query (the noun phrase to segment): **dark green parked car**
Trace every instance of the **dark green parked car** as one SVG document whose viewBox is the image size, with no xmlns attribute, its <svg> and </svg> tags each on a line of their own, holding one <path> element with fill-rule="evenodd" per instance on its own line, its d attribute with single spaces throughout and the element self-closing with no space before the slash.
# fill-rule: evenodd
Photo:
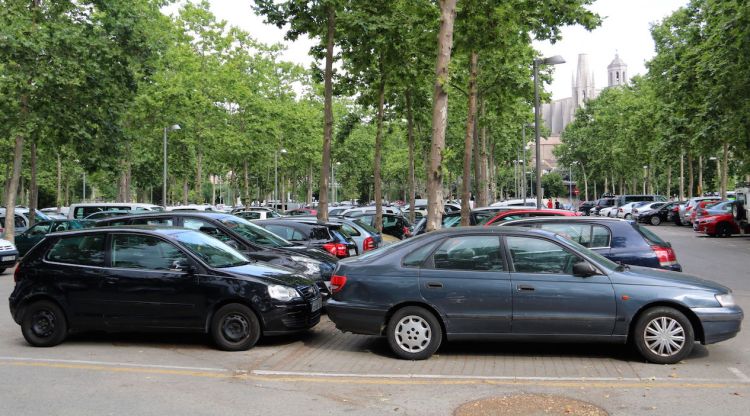
<svg viewBox="0 0 750 416">
<path fill-rule="evenodd" d="M 64 220 L 55 220 L 38 222 L 32 227 L 15 237 L 15 244 L 19 253 L 19 257 L 23 257 L 30 249 L 45 237 L 48 233 L 72 230 L 76 230 L 86 228 L 93 227 L 95 221 L 80 220 L 72 220 L 66 219 Z"/>
</svg>

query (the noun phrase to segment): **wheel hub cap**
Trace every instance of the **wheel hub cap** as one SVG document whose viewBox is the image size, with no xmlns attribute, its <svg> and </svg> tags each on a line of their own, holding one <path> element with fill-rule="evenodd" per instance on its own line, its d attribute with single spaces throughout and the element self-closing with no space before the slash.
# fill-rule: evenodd
<svg viewBox="0 0 750 416">
<path fill-rule="evenodd" d="M 658 317 L 649 322 L 644 331 L 644 337 L 646 344 L 650 351 L 657 355 L 665 357 L 673 356 L 683 349 L 685 341 L 685 334 L 684 329 L 678 321 L 669 317 Z"/>
<path fill-rule="evenodd" d="M 222 325 L 222 333 L 226 339 L 232 342 L 238 342 L 249 336 L 249 326 L 248 322 L 244 316 L 237 314 L 231 314 L 224 318 Z"/>
<path fill-rule="evenodd" d="M 51 312 L 44 310 L 35 313 L 32 320 L 33 324 L 32 326 L 32 330 L 34 334 L 40 337 L 49 337 L 55 330 L 55 316 Z"/>
<path fill-rule="evenodd" d="M 396 341 L 400 348 L 411 353 L 417 353 L 423 351 L 429 345 L 432 335 L 431 328 L 428 322 L 420 316 L 411 315 L 403 318 L 397 323 L 395 330 L 395 335 Z"/>
</svg>

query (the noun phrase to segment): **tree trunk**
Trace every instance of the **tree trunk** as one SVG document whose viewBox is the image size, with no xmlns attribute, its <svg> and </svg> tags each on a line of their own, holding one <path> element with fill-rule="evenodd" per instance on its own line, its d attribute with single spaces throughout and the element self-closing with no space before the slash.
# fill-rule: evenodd
<svg viewBox="0 0 750 416">
<path fill-rule="evenodd" d="M 489 197 L 493 203 L 497 198 L 497 168 L 495 162 L 495 143 L 493 142 L 490 146 L 488 158 L 489 184 Z"/>
<path fill-rule="evenodd" d="M 29 197 L 29 212 L 28 216 L 29 222 L 29 227 L 36 223 L 36 216 L 35 212 L 37 208 L 38 202 L 37 172 L 37 152 L 36 139 L 34 138 L 31 142 L 30 167 L 31 171 L 31 179 Z M 5 218 L 8 218 L 7 214 Z"/>
<path fill-rule="evenodd" d="M 581 164 L 582 172 L 584 180 L 584 193 L 585 201 L 589 201 L 588 186 L 588 181 L 586 172 L 585 167 L 583 164 Z"/>
<path fill-rule="evenodd" d="M 697 193 L 698 195 L 702 195 L 705 190 L 704 186 L 703 175 L 703 167 L 704 169 L 702 155 L 699 155 L 698 160 L 698 188 Z"/>
<path fill-rule="evenodd" d="M 484 207 L 490 205 L 488 194 L 489 194 L 488 173 L 487 135 L 486 123 L 482 122 L 481 125 L 481 132 L 479 144 L 479 166 L 480 164 L 479 175 L 478 206 Z M 486 112 L 485 100 L 483 99 L 480 106 L 483 120 Z M 475 123 L 479 123 L 478 119 Z"/>
<path fill-rule="evenodd" d="M 184 178 L 183 183 L 183 205 L 188 205 L 189 193 L 189 183 L 187 178 Z"/>
<path fill-rule="evenodd" d="M 408 202 L 410 207 L 408 219 L 410 223 L 415 223 L 415 170 L 414 149 L 415 145 L 414 132 L 414 122 L 412 108 L 412 102 L 411 89 L 409 88 L 406 92 L 407 130 L 409 163 L 408 170 Z"/>
<path fill-rule="evenodd" d="M 689 185 L 688 193 L 688 197 L 691 198 L 693 197 L 694 183 L 694 177 L 693 160 L 692 156 L 688 153 L 688 181 Z"/>
<path fill-rule="evenodd" d="M 317 215 L 318 220 L 328 221 L 328 201 L 329 171 L 331 160 L 330 156 L 333 127 L 332 96 L 332 69 L 335 23 L 336 16 L 334 6 L 330 4 L 327 7 L 327 24 L 326 47 L 325 69 L 324 76 L 324 136 L 322 154 L 321 170 L 319 186 L 319 203 Z"/>
<path fill-rule="evenodd" d="M 608 181 L 608 177 L 605 176 L 604 181 L 604 192 L 605 194 L 608 193 L 609 186 Z"/>
<path fill-rule="evenodd" d="M 16 196 L 18 188 L 22 165 L 24 138 L 23 134 L 19 133 L 15 138 L 14 156 L 12 174 L 5 199 L 6 207 L 6 216 L 4 238 L 14 244 L 15 226 L 14 216 L 16 201 Z M 20 100 L 21 102 L 21 120 L 25 120 L 28 112 L 28 96 L 22 95 Z"/>
<path fill-rule="evenodd" d="M 468 105 L 464 149 L 464 160 L 462 184 L 461 211 L 461 226 L 470 226 L 470 218 L 471 174 L 472 150 L 474 139 L 477 91 L 476 84 L 478 55 L 476 51 L 472 51 L 470 59 L 470 69 L 468 93 Z"/>
<path fill-rule="evenodd" d="M 61 210 L 62 196 L 62 165 L 60 155 L 58 152 L 57 157 L 57 177 L 56 200 L 56 205 L 57 209 L 56 211 L 59 215 Z"/>
<path fill-rule="evenodd" d="M 684 150 L 681 151 L 680 160 L 680 168 L 679 191 L 679 199 L 680 201 L 684 201 L 685 199 L 684 184 L 685 183 L 684 179 Z"/>
<path fill-rule="evenodd" d="M 203 152 L 201 147 L 199 146 L 197 154 L 197 163 L 196 182 L 195 186 L 196 192 L 196 202 L 200 204 L 204 201 L 202 194 L 202 176 Z"/>
<path fill-rule="evenodd" d="M 383 121 L 384 115 L 385 73 L 381 62 L 380 84 L 378 94 L 377 127 L 374 153 L 374 188 L 376 211 L 375 221 L 374 226 L 378 231 L 382 232 L 382 192 L 381 169 L 381 158 Z"/>
<path fill-rule="evenodd" d="M 672 186 L 672 167 L 670 162 L 667 167 L 667 187 L 666 189 L 667 197 L 670 198 L 672 197 L 671 184 Z"/>
<path fill-rule="evenodd" d="M 728 169 L 729 145 L 729 143 L 725 141 L 723 144 L 723 152 L 721 174 L 721 187 L 720 191 L 721 199 L 724 200 L 727 198 L 727 191 Z"/>
<path fill-rule="evenodd" d="M 449 68 L 453 38 L 453 30 L 455 15 L 456 0 L 440 0 L 441 17 L 438 38 L 438 50 L 436 62 L 436 77 L 433 96 L 432 129 L 432 139 L 429 165 L 427 173 L 428 215 L 426 226 L 427 232 L 441 228 L 443 208 L 442 179 L 443 179 L 442 170 L 443 153 L 445 146 L 445 136 L 447 123 L 448 95 L 444 85 L 448 83 L 449 77 Z"/>
<path fill-rule="evenodd" d="M 211 203 L 209 204 L 214 205 L 215 205 L 216 201 L 216 177 L 212 175 L 211 182 L 212 194 Z"/>
<path fill-rule="evenodd" d="M 248 166 L 246 158 L 243 162 L 244 178 L 244 186 L 243 203 L 245 206 L 249 206 L 249 183 Z"/>
<path fill-rule="evenodd" d="M 307 181 L 307 193 L 306 202 L 308 206 L 312 207 L 313 199 L 313 165 L 310 161 L 309 165 Z"/>
</svg>

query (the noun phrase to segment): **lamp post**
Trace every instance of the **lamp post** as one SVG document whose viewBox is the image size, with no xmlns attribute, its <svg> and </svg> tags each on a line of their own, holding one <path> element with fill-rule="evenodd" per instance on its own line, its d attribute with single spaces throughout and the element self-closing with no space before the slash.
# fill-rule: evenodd
<svg viewBox="0 0 750 416">
<path fill-rule="evenodd" d="M 167 152 L 167 137 L 168 131 L 174 131 L 182 129 L 178 124 L 174 124 L 174 125 L 164 128 L 163 135 L 163 189 L 162 202 L 164 207 L 168 206 L 167 205 L 167 167 L 168 163 Z"/>
<path fill-rule="evenodd" d="M 274 156 L 274 209 L 276 209 L 276 204 L 278 201 L 277 195 L 278 193 L 278 154 L 286 154 L 287 152 L 286 148 L 282 148 L 275 152 Z M 283 211 L 283 206 L 282 209 Z"/>
<path fill-rule="evenodd" d="M 572 166 L 578 164 L 578 161 L 572 161 L 569 167 L 569 198 L 571 206 L 571 210 L 573 210 L 573 196 L 572 192 L 573 180 Z"/>
<path fill-rule="evenodd" d="M 541 168 L 540 132 L 540 111 L 539 94 L 538 77 L 539 65 L 555 65 L 565 63 L 565 61 L 559 54 L 551 57 L 538 59 L 533 60 L 534 97 L 535 111 L 535 151 L 536 159 L 535 163 L 536 169 L 536 191 L 537 209 L 542 209 Z"/>
<path fill-rule="evenodd" d="M 522 166 L 523 176 L 522 190 L 523 196 L 523 204 L 525 207 L 526 201 L 526 196 L 527 192 L 526 187 L 527 180 L 526 171 L 526 151 L 530 149 L 526 141 L 526 137 L 525 133 L 526 127 L 532 127 L 535 125 L 528 123 L 530 124 L 523 124 L 522 127 L 523 156 L 523 162 Z"/>
<path fill-rule="evenodd" d="M 642 192 L 645 196 L 646 192 L 646 185 L 648 173 L 648 166 L 646 165 L 643 166 L 644 171 L 643 182 Z"/>
<path fill-rule="evenodd" d="M 722 195 L 721 190 L 722 192 L 722 178 L 720 160 L 717 156 L 712 156 L 708 159 L 711 160 L 715 160 L 716 162 L 716 168 L 717 188 L 720 196 Z"/>
<path fill-rule="evenodd" d="M 337 185 L 335 179 L 335 169 L 341 165 L 341 163 L 337 161 L 332 167 L 331 172 L 332 177 L 331 180 L 333 203 L 336 204 L 337 202 Z"/>
</svg>

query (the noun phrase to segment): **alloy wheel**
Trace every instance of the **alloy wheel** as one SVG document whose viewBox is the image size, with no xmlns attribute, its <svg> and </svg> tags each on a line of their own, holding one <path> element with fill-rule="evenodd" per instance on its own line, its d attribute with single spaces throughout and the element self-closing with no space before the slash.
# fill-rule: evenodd
<svg viewBox="0 0 750 416">
<path fill-rule="evenodd" d="M 670 357 L 680 352 L 685 344 L 685 330 L 679 322 L 671 317 L 661 316 L 650 321 L 646 326 L 644 330 L 644 338 L 647 348 L 653 353 L 662 357 Z"/>
</svg>

